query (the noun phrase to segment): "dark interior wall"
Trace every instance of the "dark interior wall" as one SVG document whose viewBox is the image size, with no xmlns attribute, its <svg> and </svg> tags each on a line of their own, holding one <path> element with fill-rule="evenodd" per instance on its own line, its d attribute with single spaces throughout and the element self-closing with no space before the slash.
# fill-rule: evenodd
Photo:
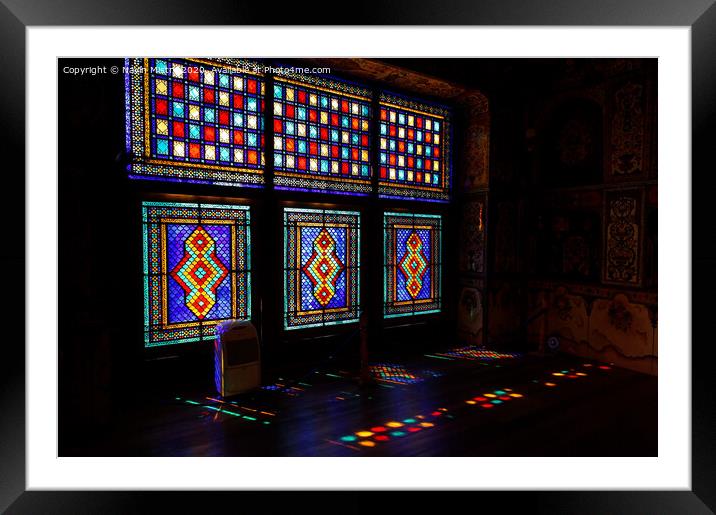
<svg viewBox="0 0 716 515">
<path fill-rule="evenodd" d="M 530 349 L 541 347 L 549 336 L 558 336 L 561 350 L 656 374 L 657 352 L 657 266 L 656 59 L 562 59 L 528 64 L 504 77 L 516 86 L 502 88 L 492 97 L 492 157 L 489 188 L 488 265 L 491 269 L 488 306 L 489 338 L 498 341 L 528 341 Z"/>
</svg>

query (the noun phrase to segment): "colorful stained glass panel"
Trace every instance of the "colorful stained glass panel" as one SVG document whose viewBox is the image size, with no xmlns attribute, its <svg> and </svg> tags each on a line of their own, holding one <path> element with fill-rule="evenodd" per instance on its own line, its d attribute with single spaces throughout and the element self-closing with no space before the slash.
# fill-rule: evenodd
<svg viewBox="0 0 716 515">
<path fill-rule="evenodd" d="M 143 202 L 143 212 L 145 321 L 144 326 L 146 347 L 213 339 L 216 324 L 225 319 L 250 319 L 250 225 L 249 208 L 244 206 L 155 202 Z"/>
<path fill-rule="evenodd" d="M 359 316 L 359 244 L 360 214 L 356 212 L 285 208 L 284 213 L 285 268 L 285 315 L 284 328 L 291 329 L 355 322 Z"/>
<path fill-rule="evenodd" d="M 200 59 L 150 58 L 151 59 L 127 59 L 126 85 L 127 149 L 132 157 L 129 167 L 130 177 L 206 183 L 255 186 L 263 184 L 264 152 L 263 117 L 265 84 L 263 78 L 249 62 L 230 59 L 208 60 Z"/>
<path fill-rule="evenodd" d="M 273 163 L 275 172 L 275 183 L 278 188 L 363 194 L 370 192 L 371 184 L 370 144 L 371 112 L 369 91 L 351 85 L 330 81 L 305 78 L 303 80 L 313 80 L 313 84 L 277 77 L 273 85 L 274 145 Z"/>
<path fill-rule="evenodd" d="M 379 121 L 379 193 L 385 197 L 411 198 L 444 201 L 449 199 L 451 173 L 450 164 L 450 149 L 449 112 L 443 108 L 421 104 L 398 97 L 381 94 Z"/>
<path fill-rule="evenodd" d="M 441 217 L 437 215 L 384 213 L 384 244 L 385 248 L 384 277 L 384 313 L 387 318 L 392 317 L 441 312 Z"/>
</svg>

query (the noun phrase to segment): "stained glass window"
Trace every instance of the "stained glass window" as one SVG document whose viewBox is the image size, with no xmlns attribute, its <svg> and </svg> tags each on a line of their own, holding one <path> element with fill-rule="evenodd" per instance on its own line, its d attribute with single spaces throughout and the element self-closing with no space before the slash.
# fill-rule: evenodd
<svg viewBox="0 0 716 515">
<path fill-rule="evenodd" d="M 250 319 L 250 219 L 249 208 L 245 206 L 156 202 L 143 202 L 144 287 L 145 306 L 144 321 L 145 343 L 146 347 L 213 339 L 215 324 L 226 319 Z"/>
<path fill-rule="evenodd" d="M 370 91 L 349 84 L 303 76 L 301 82 L 283 77 L 276 77 L 273 88 L 274 140 L 274 181 L 279 189 L 292 189 L 359 194 L 368 194 L 371 190 L 370 135 L 371 123 Z"/>
<path fill-rule="evenodd" d="M 284 329 L 293 329 L 354 322 L 359 319 L 359 246 L 360 216 L 359 212 L 285 208 L 284 213 L 285 286 L 284 293 L 285 308 Z"/>
<path fill-rule="evenodd" d="M 451 161 L 449 111 L 445 108 L 423 104 L 383 93 L 380 98 L 379 127 L 379 194 L 384 197 L 408 198 L 441 201 L 449 200 L 451 174 Z"/>
<path fill-rule="evenodd" d="M 441 291 L 441 215 L 384 213 L 384 314 L 386 318 L 440 312 L 442 306 Z"/>
<path fill-rule="evenodd" d="M 254 72 L 250 62 L 232 59 L 205 60 L 199 59 L 126 59 L 126 114 L 127 150 L 131 157 L 129 168 L 130 177 L 138 178 L 231 185 L 257 186 L 263 184 L 264 151 L 263 112 L 265 83 L 261 75 Z"/>
</svg>

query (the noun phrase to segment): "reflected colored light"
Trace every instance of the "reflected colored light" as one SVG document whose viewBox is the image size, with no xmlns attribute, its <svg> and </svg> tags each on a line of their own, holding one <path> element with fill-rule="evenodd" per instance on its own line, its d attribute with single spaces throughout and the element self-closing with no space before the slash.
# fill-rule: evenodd
<svg viewBox="0 0 716 515">
<path fill-rule="evenodd" d="M 567 375 L 568 378 L 576 378 L 579 376 L 572 374 Z"/>
<path fill-rule="evenodd" d="M 518 393 L 511 393 L 510 396 L 514 398 L 519 398 L 523 397 L 523 395 Z"/>
<path fill-rule="evenodd" d="M 416 422 L 416 419 L 414 418 L 408 418 L 403 420 L 403 422 L 407 424 L 411 424 Z"/>
<path fill-rule="evenodd" d="M 422 428 L 418 427 L 409 427 L 407 430 L 412 433 L 417 432 L 422 430 Z"/>
<path fill-rule="evenodd" d="M 494 393 L 498 395 L 503 395 L 507 392 L 503 390 L 495 390 Z"/>
<path fill-rule="evenodd" d="M 415 384 L 423 381 L 424 379 L 407 370 L 403 365 L 393 364 L 377 364 L 369 366 L 370 373 L 378 380 L 398 384 Z"/>
<path fill-rule="evenodd" d="M 587 374 L 582 372 L 577 372 L 576 375 L 579 376 L 587 376 Z"/>
<path fill-rule="evenodd" d="M 357 440 L 357 437 L 353 435 L 348 435 L 340 438 L 343 441 L 348 442 L 352 442 Z"/>
<path fill-rule="evenodd" d="M 389 427 L 394 428 L 402 427 L 403 425 L 403 424 L 399 422 L 392 421 L 385 424 L 385 425 Z"/>
<path fill-rule="evenodd" d="M 423 427 L 429 428 L 430 427 L 434 427 L 434 424 L 429 422 L 422 422 L 419 424 Z"/>
<path fill-rule="evenodd" d="M 559 372 L 555 372 L 551 375 L 556 376 L 564 376 L 564 373 Z"/>
<path fill-rule="evenodd" d="M 549 387 L 553 387 L 557 385 L 555 383 L 547 382 L 544 384 Z"/>
<path fill-rule="evenodd" d="M 487 400 L 486 397 L 478 396 L 479 397 L 474 397 L 474 400 L 478 402 L 483 402 Z"/>
<path fill-rule="evenodd" d="M 472 400 L 466 400 L 468 401 L 464 401 L 468 404 L 472 405 L 476 404 L 476 401 Z"/>
<path fill-rule="evenodd" d="M 585 364 L 582 366 L 587 367 L 592 367 L 592 364 Z"/>
<path fill-rule="evenodd" d="M 603 370 L 610 370 L 611 367 L 604 365 L 600 365 L 599 368 Z"/>
<path fill-rule="evenodd" d="M 490 393 L 487 393 L 483 395 L 485 396 L 483 397 L 494 398 L 497 396 L 494 394 Z"/>
<path fill-rule="evenodd" d="M 438 411 L 435 411 L 430 414 L 433 416 L 440 416 L 442 413 Z"/>
<path fill-rule="evenodd" d="M 500 396 L 499 399 L 503 401 L 508 401 L 512 399 L 508 396 Z"/>
<path fill-rule="evenodd" d="M 387 431 L 387 430 L 385 427 L 381 426 L 377 426 L 373 427 L 369 430 L 375 433 L 379 433 Z"/>
<path fill-rule="evenodd" d="M 397 437 L 401 437 L 406 435 L 406 433 L 402 431 L 394 431 L 389 434 L 392 436 Z"/>
<path fill-rule="evenodd" d="M 377 435 L 376 437 L 375 435 L 375 440 L 380 441 L 385 441 L 389 440 L 389 437 L 385 435 Z"/>
<path fill-rule="evenodd" d="M 376 445 L 375 442 L 368 440 L 362 440 L 358 442 L 360 446 L 361 445 L 367 447 L 373 447 Z"/>
<path fill-rule="evenodd" d="M 494 406 L 493 404 L 489 403 L 485 403 L 481 405 L 484 408 L 493 408 Z"/>
<path fill-rule="evenodd" d="M 496 399 L 491 401 L 492 404 L 500 404 L 504 401 L 498 400 L 500 399 Z"/>
<path fill-rule="evenodd" d="M 354 433 L 358 436 L 363 438 L 372 436 L 375 433 L 368 431 L 361 431 Z"/>
<path fill-rule="evenodd" d="M 469 346 L 465 347 L 460 347 L 436 354 L 438 356 L 457 358 L 472 360 L 491 361 L 495 360 L 519 357 L 519 354 L 513 353 L 502 353 L 480 348 L 475 346 Z"/>
</svg>

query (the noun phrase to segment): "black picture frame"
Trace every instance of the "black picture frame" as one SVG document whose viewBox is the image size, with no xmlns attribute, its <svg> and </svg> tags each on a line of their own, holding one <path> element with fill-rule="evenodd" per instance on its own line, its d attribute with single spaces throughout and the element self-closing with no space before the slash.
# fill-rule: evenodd
<svg viewBox="0 0 716 515">
<path fill-rule="evenodd" d="M 591 492 L 527 492 L 479 493 L 481 503 L 498 503 L 503 510 L 512 511 L 522 506 L 534 512 L 565 513 L 711 513 L 716 510 L 716 436 L 716 383 L 712 369 L 714 350 L 708 334 L 709 297 L 716 284 L 716 238 L 712 237 L 709 178 L 713 177 L 711 151 L 716 140 L 716 11 L 714 0 L 547 0 L 539 2 L 512 0 L 457 1 L 448 6 L 423 0 L 408 3 L 357 4 L 351 20 L 354 24 L 405 25 L 534 25 L 581 26 L 607 25 L 628 26 L 691 26 L 692 60 L 692 160 L 693 216 L 692 273 L 700 279 L 692 284 L 692 491 Z M 0 141 L 4 149 L 3 206 L 6 222 L 24 228 L 25 194 L 25 129 L 25 29 L 30 26 L 43 26 L 268 24 L 335 24 L 334 7 L 305 9 L 297 3 L 294 10 L 273 8 L 270 3 L 258 2 L 242 5 L 232 1 L 192 2 L 185 0 L 165 2 L 90 0 L 67 0 L 63 2 L 4 0 L 0 4 L 0 62 L 2 74 Z M 139 513 L 154 511 L 160 502 L 163 512 L 189 510 L 189 497 L 207 501 L 211 510 L 222 503 L 234 503 L 239 495 L 242 507 L 266 502 L 264 493 L 166 493 L 25 491 L 25 382 L 24 315 L 19 308 L 27 274 L 24 250 L 24 231 L 16 230 L 17 237 L 23 237 L 22 245 L 0 245 L 0 260 L 4 270 L 25 270 L 25 274 L 9 274 L 5 283 L 16 295 L 0 297 L 3 317 L 12 334 L 5 333 L 0 368 L 0 509 L 12 513 Z M 335 508 L 331 511 L 357 512 L 371 509 L 373 495 L 351 492 L 332 502 L 340 502 L 345 509 Z M 307 494 L 295 492 L 272 495 L 269 512 L 281 502 L 296 507 Z M 424 494 L 415 494 L 400 503 L 405 507 L 424 502 Z M 329 507 L 331 502 L 323 498 L 320 505 Z M 668 342 L 685 346 L 690 342 Z"/>
</svg>

